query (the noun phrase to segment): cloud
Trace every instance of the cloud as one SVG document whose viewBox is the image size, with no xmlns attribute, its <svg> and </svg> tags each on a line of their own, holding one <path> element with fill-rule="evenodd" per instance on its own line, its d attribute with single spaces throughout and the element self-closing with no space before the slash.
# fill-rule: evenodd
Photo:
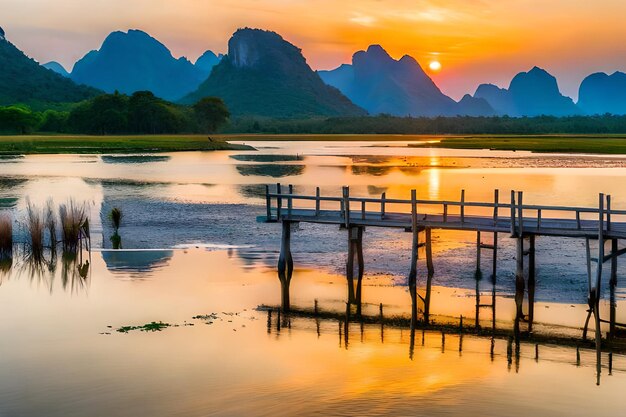
<svg viewBox="0 0 626 417">
<path fill-rule="evenodd" d="M 362 13 L 353 13 L 351 17 L 349 18 L 349 22 L 363 26 L 370 27 L 374 26 L 377 21 L 377 18 L 373 16 L 361 14 Z"/>
</svg>

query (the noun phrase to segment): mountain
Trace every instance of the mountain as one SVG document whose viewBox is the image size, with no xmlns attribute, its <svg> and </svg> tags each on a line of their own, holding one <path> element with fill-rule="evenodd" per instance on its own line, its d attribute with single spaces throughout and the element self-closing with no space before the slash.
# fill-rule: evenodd
<svg viewBox="0 0 626 417">
<path fill-rule="evenodd" d="M 70 77 L 70 75 L 67 71 L 62 65 L 55 61 L 52 61 L 41 65 L 45 68 L 53 71 L 56 73 L 61 75 L 65 77 Z"/>
<path fill-rule="evenodd" d="M 507 115 L 517 115 L 517 111 L 511 94 L 509 90 L 500 88 L 492 84 L 480 84 L 478 87 L 473 97 L 486 100 L 498 114 Z"/>
<path fill-rule="evenodd" d="M 448 96 L 444 95 L 415 59 L 407 55 L 398 60 L 393 59 L 380 45 L 372 45 L 365 51 L 356 52 L 353 56 L 351 65 L 345 63 L 333 71 L 319 71 L 320 76 L 326 83 L 339 89 L 356 104 L 366 109 L 371 114 L 389 114 L 399 116 L 454 116 L 460 114 L 470 114 L 474 115 L 493 114 L 493 109 L 485 102 L 466 97 L 461 105 Z"/>
<path fill-rule="evenodd" d="M 456 112 L 457 115 L 478 117 L 479 116 L 493 116 L 498 115 L 494 109 L 489 103 L 488 101 L 482 98 L 477 98 L 473 97 L 469 94 L 467 94 L 458 102 Z"/>
<path fill-rule="evenodd" d="M 365 111 L 355 105 L 336 89 L 325 84 L 318 75 L 309 67 L 299 48 L 286 41 L 278 33 L 256 29 L 245 28 L 237 30 L 230 39 L 228 45 L 228 53 L 213 69 L 210 76 L 197 90 L 183 99 L 183 103 L 192 103 L 205 96 L 217 96 L 223 99 L 233 115 L 248 115 L 289 118 L 320 116 L 365 115 Z"/>
<path fill-rule="evenodd" d="M 72 81 L 43 67 L 27 56 L 5 38 L 4 31 L 0 30 L 0 105 L 25 104 L 37 109 L 48 107 L 52 104 L 69 103 L 78 102 L 92 97 L 100 93 L 98 90 L 89 87 L 77 85 Z"/>
<path fill-rule="evenodd" d="M 598 73 L 592 74 L 585 78 L 581 84 L 579 90 L 579 98 L 578 105 L 585 114 L 602 114 L 609 113 L 617 115 L 622 115 L 626 114 L 626 74 L 622 72 L 616 72 L 611 75 L 604 73 Z"/>
<path fill-rule="evenodd" d="M 143 31 L 137 30 L 130 30 L 126 32 L 113 32 L 104 41 L 100 49 L 90 52 L 75 64 L 70 77 L 77 82 L 96 87 L 110 93 L 117 91 L 128 94 L 138 91 L 149 90 L 159 97 L 168 100 L 176 100 L 196 89 L 205 78 L 202 70 L 196 67 L 184 57 L 176 59 L 164 45 Z"/>
<path fill-rule="evenodd" d="M 556 78 L 544 70 L 535 66 L 530 71 L 517 74 L 512 80 L 508 89 L 502 89 L 490 84 L 481 84 L 473 97 L 482 98 L 488 101 L 498 114 L 517 117 L 522 116 L 537 116 L 541 115 L 564 116 L 580 114 L 580 110 L 574 103 L 571 98 L 561 95 Z"/>
<path fill-rule="evenodd" d="M 205 80 L 210 75 L 212 68 L 220 62 L 221 58 L 217 56 L 214 52 L 208 50 L 202 54 L 195 62 L 194 66 L 202 72 L 203 80 Z"/>
</svg>

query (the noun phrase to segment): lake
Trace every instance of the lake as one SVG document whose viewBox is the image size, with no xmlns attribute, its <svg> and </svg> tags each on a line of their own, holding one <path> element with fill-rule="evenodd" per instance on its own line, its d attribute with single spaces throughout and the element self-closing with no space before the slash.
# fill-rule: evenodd
<svg viewBox="0 0 626 417">
<path fill-rule="evenodd" d="M 82 261 L 89 260 L 89 273 L 84 277 L 76 273 L 78 261 L 59 257 L 54 265 L 34 266 L 17 250 L 11 265 L 0 270 L 0 412 L 0 416 L 267 415 L 525 415 L 552 416 L 620 415 L 619 395 L 626 387 L 626 357 L 615 352 L 610 376 L 605 351 L 600 385 L 596 385 L 595 352 L 581 342 L 578 358 L 575 344 L 550 342 L 578 338 L 586 316 L 587 282 L 584 241 L 542 237 L 537 240 L 536 333 L 546 341 L 539 344 L 522 342 L 519 355 L 508 355 L 507 337 L 492 338 L 467 332 L 428 330 L 411 334 L 409 328 L 370 321 L 363 324 L 341 320 L 346 300 L 345 264 L 347 247 L 346 231 L 319 225 L 303 225 L 292 235 L 295 270 L 291 286 L 293 307 L 310 311 L 316 303 L 327 316 L 297 315 L 279 317 L 264 306 L 276 307 L 281 302 L 276 267 L 281 225 L 256 222 L 265 211 L 265 184 L 293 184 L 297 192 L 314 194 L 317 185 L 325 195 L 341 195 L 341 186 L 349 185 L 352 196 L 407 198 L 415 188 L 419 198 L 458 200 L 462 189 L 471 201 L 491 201 L 496 187 L 506 197 L 511 189 L 524 191 L 524 203 L 595 207 L 599 191 L 612 195 L 615 208 L 626 208 L 626 157 L 538 154 L 515 152 L 409 148 L 407 142 L 299 142 L 267 141 L 250 143 L 259 151 L 198 152 L 138 155 L 38 155 L 0 159 L 0 206 L 22 221 L 27 200 L 42 207 L 51 196 L 57 205 L 72 199 L 89 207 L 93 249 Z M 436 230 L 433 234 L 435 273 L 431 309 L 437 323 L 456 325 L 461 314 L 468 322 L 474 317 L 476 288 L 484 299 L 490 299 L 492 285 L 488 278 L 475 280 L 475 233 Z M 406 287 L 412 235 L 400 231 L 369 228 L 365 231 L 364 315 L 375 318 L 382 302 L 386 318 L 410 315 L 410 296 Z M 502 235 L 496 291 L 497 326 L 504 335 L 512 328 L 515 309 L 514 299 L 515 249 L 514 240 Z M 109 212 L 114 206 L 122 209 L 122 251 L 111 251 Z M 623 267 L 619 265 L 617 293 L 617 322 L 625 322 Z M 153 322 L 171 325 L 155 332 L 119 329 Z M 601 315 L 608 318 L 608 277 L 604 281 Z M 423 286 L 426 266 L 420 258 L 417 284 Z M 483 310 L 480 319 L 490 324 L 491 311 Z M 24 228 L 17 226 L 16 235 L 23 240 Z"/>
</svg>

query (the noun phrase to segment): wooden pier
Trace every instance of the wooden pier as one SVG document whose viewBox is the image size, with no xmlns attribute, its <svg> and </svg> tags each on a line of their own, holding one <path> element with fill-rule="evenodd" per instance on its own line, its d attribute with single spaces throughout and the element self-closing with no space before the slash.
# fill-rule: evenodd
<svg viewBox="0 0 626 417">
<path fill-rule="evenodd" d="M 521 321 L 528 320 L 528 332 L 532 334 L 536 273 L 535 240 L 543 236 L 584 239 L 586 247 L 586 267 L 588 278 L 588 314 L 582 336 L 586 339 L 588 323 L 593 315 L 595 323 L 596 343 L 599 358 L 602 339 L 600 324 L 608 321 L 600 319 L 599 308 L 603 264 L 610 261 L 611 314 L 609 340 L 613 337 L 615 326 L 624 326 L 615 322 L 614 292 L 617 282 L 617 258 L 626 253 L 626 248 L 619 248 L 619 239 L 626 239 L 626 211 L 612 208 L 610 195 L 599 194 L 597 207 L 572 207 L 524 204 L 522 191 L 511 191 L 508 201 L 502 201 L 499 191 L 495 189 L 493 201 L 487 202 L 467 201 L 463 190 L 458 201 L 418 199 L 416 191 L 412 189 L 410 199 L 388 198 L 384 192 L 379 198 L 351 196 L 349 187 L 343 187 L 341 196 L 322 196 L 318 187 L 315 195 L 298 195 L 290 184 L 286 189 L 277 183 L 275 191 L 266 186 L 266 213 L 263 222 L 282 222 L 282 239 L 278 265 L 278 273 L 281 284 L 283 311 L 289 311 L 289 288 L 293 271 L 293 262 L 290 245 L 292 225 L 302 222 L 332 225 L 347 230 L 347 265 L 348 303 L 357 305 L 357 317 L 360 311 L 364 267 L 363 250 L 363 234 L 367 227 L 395 228 L 412 233 L 411 260 L 407 279 L 412 302 L 411 328 L 418 325 L 418 298 L 425 303 L 421 322 L 429 324 L 431 287 L 434 274 L 431 235 L 432 229 L 442 229 L 473 232 L 477 234 L 476 274 L 481 273 L 481 251 L 486 250 L 493 252 L 490 274 L 494 289 L 489 304 L 481 303 L 477 283 L 476 325 L 479 326 L 480 309 L 492 308 L 492 326 L 495 327 L 495 287 L 497 272 L 498 234 L 505 234 L 516 240 L 516 257 L 515 300 L 517 309 L 514 327 L 515 338 L 519 341 Z M 427 270 L 424 297 L 417 293 L 417 272 L 418 248 L 425 247 Z M 598 241 L 597 256 L 592 258 L 591 240 Z M 528 297 L 528 312 L 524 315 L 523 304 L 526 293 Z M 491 243 L 483 243 L 482 238 L 491 234 Z M 356 276 L 356 290 L 353 284 Z"/>
</svg>

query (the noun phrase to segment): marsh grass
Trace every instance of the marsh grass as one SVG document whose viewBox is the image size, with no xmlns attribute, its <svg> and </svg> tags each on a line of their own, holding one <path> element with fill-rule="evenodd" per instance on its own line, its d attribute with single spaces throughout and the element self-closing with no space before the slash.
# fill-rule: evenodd
<svg viewBox="0 0 626 417">
<path fill-rule="evenodd" d="M 45 226 L 48 232 L 49 238 L 50 246 L 53 252 L 55 252 L 57 241 L 57 235 L 56 231 L 57 227 L 57 223 L 54 211 L 54 207 L 52 199 L 48 199 L 45 210 Z"/>
<path fill-rule="evenodd" d="M 44 243 L 44 224 L 42 212 L 40 211 L 28 200 L 27 203 L 27 217 L 26 222 L 27 236 L 29 240 L 31 254 L 35 259 L 39 259 L 43 257 Z"/>
<path fill-rule="evenodd" d="M 72 199 L 67 204 L 59 205 L 59 214 L 61 229 L 61 239 L 64 252 L 75 252 L 79 249 L 82 249 L 82 244 L 85 240 L 86 249 L 89 250 L 90 233 L 88 216 L 86 214 L 87 210 L 85 204 L 79 205 Z"/>
<path fill-rule="evenodd" d="M 13 245 L 13 229 L 12 220 L 9 214 L 0 214 L 0 259 L 9 258 L 11 257 Z"/>
</svg>

